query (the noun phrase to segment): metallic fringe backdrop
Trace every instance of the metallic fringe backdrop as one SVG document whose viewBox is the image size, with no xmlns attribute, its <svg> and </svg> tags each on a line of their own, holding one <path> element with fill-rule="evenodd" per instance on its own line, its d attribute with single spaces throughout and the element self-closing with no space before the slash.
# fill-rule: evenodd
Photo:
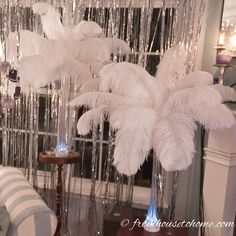
<svg viewBox="0 0 236 236">
<path fill-rule="evenodd" d="M 125 58 L 119 55 L 113 55 L 113 61 L 128 61 L 144 66 L 151 74 L 155 74 L 156 68 L 165 50 L 177 43 L 183 43 L 188 53 L 188 70 L 194 69 L 204 7 L 204 0 L 93 0 L 44 0 L 55 6 L 61 15 L 63 24 L 67 25 L 76 24 L 84 19 L 96 21 L 103 29 L 104 34 L 109 37 L 117 37 L 126 41 L 131 48 L 131 54 Z M 52 83 L 37 93 L 32 90 L 15 101 L 12 93 L 17 85 L 9 81 L 3 69 L 1 73 L 1 105 L 0 109 L 1 125 L 2 162 L 4 166 L 10 165 L 23 169 L 29 180 L 42 194 L 46 202 L 53 208 L 54 193 L 56 177 L 56 168 L 45 166 L 38 162 L 38 155 L 40 151 L 53 149 L 56 145 L 57 127 L 59 107 L 60 83 L 57 81 Z M 109 128 L 109 124 L 102 122 L 99 127 L 94 127 L 93 133 L 84 137 L 76 135 L 76 122 L 84 109 L 73 111 L 67 111 L 72 118 L 73 122 L 69 124 L 68 131 L 72 131 L 72 139 L 70 146 L 75 150 L 80 150 L 82 154 L 81 164 L 65 167 L 63 185 L 64 202 L 63 206 L 64 216 L 64 235 L 72 235 L 68 227 L 68 220 L 74 219 L 78 235 L 86 235 L 81 230 L 83 226 L 80 221 L 88 216 L 90 224 L 86 230 L 88 235 L 103 234 L 98 214 L 97 195 L 102 201 L 102 212 L 106 212 L 109 204 L 122 204 L 131 205 L 135 181 L 134 175 L 128 178 L 117 173 L 112 165 L 114 144 L 114 131 Z M 0 36 L 4 56 L 10 50 L 17 50 L 19 58 L 2 58 L 9 61 L 12 68 L 17 68 L 17 63 L 21 55 L 20 48 L 12 49 L 8 47 L 7 38 L 10 32 L 15 32 L 19 35 L 19 30 L 26 29 L 43 34 L 39 16 L 33 14 L 32 6 L 38 0 L 1 0 L 0 5 Z M 163 211 L 165 195 L 166 175 L 165 171 L 159 166 L 159 206 Z M 173 218 L 174 214 L 177 184 L 177 172 L 171 182 L 173 186 L 171 199 L 167 216 Z M 89 190 L 90 198 L 88 211 L 84 216 L 81 205 L 83 201 L 83 195 L 88 186 L 92 186 Z M 76 95 L 78 89 L 75 82 L 70 80 L 70 96 Z M 76 207 L 77 211 L 69 212 L 70 203 Z"/>
</svg>

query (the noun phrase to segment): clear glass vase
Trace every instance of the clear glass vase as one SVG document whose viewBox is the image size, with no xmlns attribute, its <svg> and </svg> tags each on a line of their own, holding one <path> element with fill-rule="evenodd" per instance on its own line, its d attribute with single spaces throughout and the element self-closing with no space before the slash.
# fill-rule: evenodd
<svg viewBox="0 0 236 236">
<path fill-rule="evenodd" d="M 158 214 L 157 205 L 157 179 L 158 175 L 157 170 L 157 160 L 155 154 L 153 154 L 153 162 L 152 175 L 151 192 L 150 201 L 146 218 L 144 224 L 144 229 L 149 232 L 158 232 L 160 229 L 160 219 Z"/>
<path fill-rule="evenodd" d="M 70 108 L 68 104 L 69 103 L 70 87 L 70 82 L 68 78 L 64 77 L 61 80 L 61 84 L 59 92 L 59 104 L 58 117 L 57 138 L 57 145 L 55 148 L 55 152 L 56 156 L 61 157 L 67 156 L 69 151 L 69 144 L 68 146 L 69 138 L 69 122 L 70 124 L 69 118 L 70 120 L 69 114 L 69 110 Z"/>
</svg>

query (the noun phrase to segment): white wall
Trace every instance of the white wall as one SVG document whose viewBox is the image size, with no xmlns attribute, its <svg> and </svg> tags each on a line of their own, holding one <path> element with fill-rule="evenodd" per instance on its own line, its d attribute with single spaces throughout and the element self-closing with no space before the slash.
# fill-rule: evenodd
<svg viewBox="0 0 236 236">
<path fill-rule="evenodd" d="M 216 58 L 216 51 L 214 48 L 217 44 L 218 40 L 220 25 L 221 25 L 221 21 L 223 6 L 223 0 L 208 0 L 207 3 L 206 9 L 207 17 L 206 22 L 207 22 L 206 26 L 206 30 L 204 44 L 204 49 L 202 65 L 202 69 L 209 72 L 214 75 L 214 73 L 215 75 L 217 70 L 214 66 Z"/>
</svg>

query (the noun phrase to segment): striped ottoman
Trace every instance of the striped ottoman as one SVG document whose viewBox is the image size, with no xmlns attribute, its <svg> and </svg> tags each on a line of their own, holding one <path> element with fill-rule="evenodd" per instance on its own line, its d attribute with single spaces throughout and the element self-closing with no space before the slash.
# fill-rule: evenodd
<svg viewBox="0 0 236 236">
<path fill-rule="evenodd" d="M 23 176 L 22 172 L 15 168 L 9 167 L 0 167 L 0 205 L 5 205 L 10 216 L 10 221 L 11 221 L 7 236 L 47 236 L 54 235 L 56 229 L 57 221 L 56 217 L 53 212 L 49 209 L 38 194 L 28 182 L 24 176 Z"/>
</svg>

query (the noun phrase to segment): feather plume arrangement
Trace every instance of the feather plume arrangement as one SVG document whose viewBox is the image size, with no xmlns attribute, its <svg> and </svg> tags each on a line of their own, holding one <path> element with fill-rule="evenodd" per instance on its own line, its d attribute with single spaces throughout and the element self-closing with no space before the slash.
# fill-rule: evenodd
<svg viewBox="0 0 236 236">
<path fill-rule="evenodd" d="M 85 93 L 72 100 L 70 103 L 71 106 L 86 106 L 90 108 L 96 108 L 102 106 L 113 106 L 118 105 L 123 103 L 127 103 L 132 104 L 132 102 L 130 101 L 125 97 L 109 93 L 103 92 L 87 92 L 89 93 Z"/>
<path fill-rule="evenodd" d="M 131 106 L 124 112 L 123 118 L 122 127 L 117 131 L 115 141 L 114 160 L 114 164 L 119 172 L 123 174 L 132 175 L 136 173 L 138 168 L 141 166 L 148 155 L 151 148 L 151 136 L 154 124 L 155 124 L 155 113 L 152 109 L 135 105 L 137 106 Z"/>
<path fill-rule="evenodd" d="M 77 46 L 74 52 L 73 53 L 75 58 L 80 62 L 87 64 L 91 67 L 92 71 L 97 74 L 104 65 L 109 64 L 109 63 L 111 59 L 111 54 L 118 54 L 126 55 L 130 53 L 130 49 L 126 43 L 122 40 L 113 38 L 99 38 L 93 37 L 88 39 L 77 42 Z"/>
<path fill-rule="evenodd" d="M 40 55 L 36 55 L 34 56 L 25 57 L 20 60 L 18 69 L 21 80 L 20 83 L 22 87 L 23 92 L 27 92 L 27 88 L 31 87 L 37 89 L 46 85 L 50 82 L 57 80 L 63 77 L 70 78 L 74 79 L 79 87 L 87 81 L 92 79 L 92 75 L 90 71 L 87 66 L 83 64 L 73 60 L 66 60 L 59 66 L 53 66 L 49 63 Z"/>
<path fill-rule="evenodd" d="M 105 114 L 112 128 L 116 131 L 114 157 L 114 164 L 120 173 L 128 175 L 135 174 L 144 161 L 151 149 L 153 149 L 164 169 L 168 171 L 181 170 L 188 168 L 191 164 L 195 150 L 194 143 L 194 135 L 196 128 L 195 121 L 198 121 L 208 129 L 225 129 L 230 127 L 235 124 L 235 119 L 232 113 L 222 102 L 226 100 L 235 100 L 236 95 L 234 90 L 226 86 L 218 85 L 213 85 L 213 78 L 209 73 L 202 71 L 197 71 L 185 74 L 186 54 L 182 46 L 178 45 L 167 51 L 158 67 L 156 78 L 151 76 L 147 71 L 140 67 L 131 63 L 125 62 L 107 65 L 103 67 L 99 73 L 100 77 L 96 82 L 96 88 L 93 92 L 85 93 L 74 99 L 70 104 L 74 106 L 81 106 L 85 105 L 90 107 L 88 115 L 84 114 L 78 122 L 78 133 L 85 134 L 91 130 L 93 125 L 98 124 L 98 120 L 101 114 Z"/>
<path fill-rule="evenodd" d="M 221 85 L 222 84 L 216 84 L 211 87 L 213 88 L 218 92 L 219 92 L 224 102 L 232 101 L 236 101 L 236 93 L 234 89 L 230 87 Z"/>
<path fill-rule="evenodd" d="M 86 21 L 82 20 L 82 21 L 78 23 L 79 24 L 72 28 L 73 34 L 74 39 L 77 40 L 81 41 L 86 39 L 89 38 L 96 37 L 100 37 L 102 34 L 102 29 L 96 22 L 92 21 Z"/>
<path fill-rule="evenodd" d="M 194 71 L 189 73 L 182 79 L 181 83 L 177 85 L 175 89 L 182 89 L 189 88 L 197 86 L 206 85 L 213 85 L 213 77 L 210 73 L 203 71 Z"/>
<path fill-rule="evenodd" d="M 5 43 L 9 46 L 6 47 L 6 59 L 7 61 L 12 63 L 13 61 L 14 63 L 14 67 L 16 67 L 15 63 L 17 60 L 17 48 L 16 46 L 18 42 L 17 37 L 17 32 L 12 32 L 12 34 L 11 32 L 6 40 L 7 42 Z"/>
<path fill-rule="evenodd" d="M 26 31 L 22 32 L 21 48 L 24 52 L 20 64 L 20 73 L 24 82 L 36 87 L 61 76 L 75 77 L 82 89 L 82 94 L 71 101 L 70 106 L 86 106 L 90 109 L 78 120 L 77 129 L 79 134 L 84 135 L 99 124 L 101 116 L 110 122 L 112 128 L 116 131 L 114 157 L 114 164 L 120 173 L 130 175 L 135 174 L 144 161 L 151 149 L 153 149 L 165 169 L 170 171 L 186 169 L 191 164 L 194 151 L 194 140 L 195 121 L 199 122 L 208 129 L 223 129 L 231 127 L 235 123 L 235 119 L 230 110 L 221 102 L 236 99 L 235 91 L 225 86 L 215 86 L 212 82 L 212 77 L 208 72 L 196 71 L 186 75 L 186 53 L 183 46 L 177 45 L 167 50 L 158 66 L 156 76 L 152 76 L 143 68 L 128 62 L 112 64 L 110 60 L 111 54 L 129 54 L 129 48 L 123 40 L 105 38 L 99 25 L 94 22 L 81 22 L 76 26 L 65 26 L 61 23 L 60 16 L 50 4 L 38 3 L 34 7 L 34 12 L 41 16 L 43 29 L 47 38 Z M 99 74 L 99 78 L 93 81 L 91 71 Z M 31 79 L 42 80 L 35 83 Z M 31 75 L 34 70 L 36 75 Z"/>
<path fill-rule="evenodd" d="M 33 32 L 27 30 L 23 30 L 21 31 L 20 32 L 20 52 L 22 57 L 32 56 L 35 55 L 39 55 L 42 53 L 41 50 L 48 41 L 47 39 Z M 15 47 L 16 49 L 16 44 Z"/>
<path fill-rule="evenodd" d="M 22 58 L 20 61 L 18 69 L 19 75 L 21 79 L 20 83 L 22 88 L 23 92 L 27 92 L 27 88 L 31 87 L 35 88 L 39 88 L 46 85 L 48 82 L 50 75 L 48 67 L 43 58 L 39 55 L 34 55 L 36 56 L 31 56 Z"/>
<path fill-rule="evenodd" d="M 130 53 L 130 48 L 125 41 L 122 40 L 117 38 L 102 38 L 105 44 L 110 49 L 110 53 L 115 54 L 120 54 L 125 55 Z"/>
<path fill-rule="evenodd" d="M 43 29 L 46 37 L 37 34 L 30 31 L 24 30 L 20 31 L 20 45 L 21 61 L 19 63 L 22 77 L 21 80 L 22 85 L 32 85 L 35 89 L 39 86 L 44 86 L 51 81 L 60 79 L 62 77 L 66 76 L 75 79 L 78 86 L 81 87 L 88 80 L 92 80 L 92 74 L 97 74 L 106 65 L 111 62 L 111 54 L 119 53 L 120 54 L 127 54 L 131 51 L 128 46 L 123 40 L 103 37 L 102 33 L 102 29 L 96 22 L 90 21 L 82 21 L 76 26 L 72 25 L 66 26 L 62 24 L 60 15 L 52 5 L 45 3 L 37 3 L 33 5 L 33 12 L 40 15 Z M 11 33 L 9 39 L 11 43 L 11 49 L 9 53 L 9 61 L 15 61 L 17 57 L 16 54 L 17 42 L 16 37 Z M 43 69 L 39 76 L 31 76 L 28 74 L 31 70 L 26 68 L 26 65 L 36 68 L 35 73 L 40 71 L 39 68 Z M 36 65 L 37 61 L 41 61 L 42 65 L 48 64 L 46 66 Z M 29 80 L 34 77 L 36 79 L 42 79 L 39 81 L 31 81 Z"/>
<path fill-rule="evenodd" d="M 151 106 L 158 102 L 162 101 L 163 87 L 159 84 L 153 85 L 155 79 L 143 68 L 137 65 L 131 63 L 125 62 L 120 63 L 112 64 L 106 66 L 101 70 L 99 74 L 100 76 L 99 91 L 112 91 L 112 93 L 128 97 L 133 100 L 140 104 Z"/>
<path fill-rule="evenodd" d="M 106 113 L 107 108 L 104 106 L 103 106 L 90 110 L 82 115 L 80 119 L 80 121 L 77 125 L 77 129 L 79 134 L 81 135 L 85 135 L 90 132 L 90 131 L 93 127 L 97 127 L 100 124 L 101 116 Z"/>
<path fill-rule="evenodd" d="M 168 171 L 181 170 L 186 169 L 192 162 L 194 151 L 194 132 L 196 128 L 195 122 L 193 120 L 189 115 L 178 113 L 173 113 L 167 116 L 159 116 L 156 122 L 154 130 L 153 143 L 153 148 L 164 169 Z"/>
<path fill-rule="evenodd" d="M 99 88 L 99 80 L 95 78 L 93 79 L 87 80 L 80 88 L 80 94 L 90 92 L 97 92 Z"/>
<path fill-rule="evenodd" d="M 35 13 L 40 15 L 42 23 L 43 29 L 45 33 L 49 39 L 59 40 L 63 40 L 67 48 L 71 53 L 74 58 L 78 59 L 78 61 L 91 64 L 96 63 L 102 63 L 110 61 L 110 54 L 118 52 L 122 54 L 127 54 L 130 52 L 130 48 L 128 46 L 123 40 L 112 38 L 106 38 L 102 37 L 102 29 L 96 22 L 90 21 L 81 21 L 78 25 L 74 26 L 63 26 L 60 19 L 60 15 L 56 11 L 50 4 L 44 3 L 36 3 L 33 7 Z"/>
<path fill-rule="evenodd" d="M 58 39 L 64 36 L 64 28 L 61 22 L 60 14 L 58 13 L 52 5 L 45 3 L 40 2 L 33 5 L 33 12 L 40 15 L 42 24 L 43 25 L 43 29 L 49 39 L 57 40 Z"/>
<path fill-rule="evenodd" d="M 178 85 L 184 77 L 186 73 L 186 66 L 187 54 L 183 46 L 181 45 L 175 45 L 175 46 L 167 50 L 164 55 L 161 61 L 157 67 L 156 77 L 162 84 L 171 89 L 172 89 Z"/>
<path fill-rule="evenodd" d="M 78 61 L 83 62 L 88 64 L 95 63 L 102 63 L 110 60 L 110 54 L 111 56 L 109 49 L 106 44 L 105 44 L 101 38 L 88 38 L 88 39 L 81 41 L 79 41 L 75 51 L 75 53 L 74 51 L 75 57 Z"/>
</svg>

